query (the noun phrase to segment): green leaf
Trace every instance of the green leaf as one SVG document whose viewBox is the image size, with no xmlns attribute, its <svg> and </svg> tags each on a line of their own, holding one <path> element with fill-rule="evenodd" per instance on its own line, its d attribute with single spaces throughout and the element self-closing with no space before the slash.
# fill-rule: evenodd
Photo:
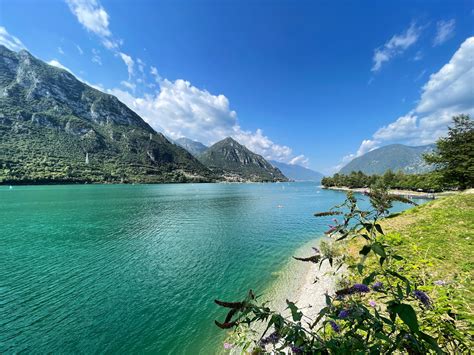
<svg viewBox="0 0 474 355">
<path fill-rule="evenodd" d="M 302 312 L 299 311 L 297 306 L 292 302 L 288 300 L 286 300 L 288 307 L 291 311 L 293 320 L 296 321 L 300 321 L 303 315 Z"/>
<path fill-rule="evenodd" d="M 359 254 L 366 256 L 371 250 L 372 249 L 370 245 L 365 245 L 359 252 Z"/>
<path fill-rule="evenodd" d="M 362 283 L 366 285 L 368 285 L 373 282 L 374 278 L 378 275 L 378 273 L 374 271 L 375 272 L 373 272 L 368 276 L 363 279 Z"/>
<path fill-rule="evenodd" d="M 393 304 L 392 309 L 409 328 L 410 330 L 414 332 L 418 332 L 419 331 L 419 327 L 417 317 L 415 312 L 412 306 L 407 304 Z"/>
<path fill-rule="evenodd" d="M 420 337 L 428 343 L 434 351 L 438 354 L 445 354 L 445 353 L 438 345 L 435 339 L 427 334 L 422 332 L 420 332 Z"/>
<path fill-rule="evenodd" d="M 385 248 L 380 243 L 376 242 L 372 244 L 372 249 L 375 253 L 384 258 L 386 258 L 387 254 L 386 256 Z"/>
<path fill-rule="evenodd" d="M 382 234 L 384 234 L 384 233 L 381 226 L 379 225 L 381 224 L 375 224 L 375 227 L 378 232 Z"/>
</svg>

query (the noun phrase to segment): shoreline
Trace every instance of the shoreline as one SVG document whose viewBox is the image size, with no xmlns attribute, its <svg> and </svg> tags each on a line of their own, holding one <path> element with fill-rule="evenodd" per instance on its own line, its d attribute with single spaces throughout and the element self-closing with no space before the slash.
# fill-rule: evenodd
<svg viewBox="0 0 474 355">
<path fill-rule="evenodd" d="M 388 192 L 389 194 L 397 196 L 401 196 L 409 198 L 434 199 L 451 195 L 455 194 L 458 191 L 448 191 L 431 193 L 408 190 L 393 189 L 389 189 Z M 322 188 L 328 190 L 340 191 L 345 192 L 351 191 L 357 193 L 365 193 L 371 190 L 368 188 L 350 188 L 345 186 L 337 187 L 336 186 L 326 187 L 323 186 Z"/>
<path fill-rule="evenodd" d="M 269 306 L 274 310 L 280 312 L 285 316 L 290 316 L 291 314 L 287 308 L 286 299 L 294 302 L 302 311 L 304 315 L 303 324 L 307 322 L 313 322 L 316 318 L 320 310 L 326 306 L 325 293 L 332 294 L 336 291 L 336 284 L 338 277 L 344 271 L 340 270 L 334 275 L 335 268 L 331 267 L 328 261 L 324 262 L 320 268 L 319 263 L 315 263 L 299 261 L 291 257 L 285 266 L 275 274 L 278 276 L 265 293 L 265 299 L 270 302 Z M 325 240 L 325 236 L 320 236 L 306 243 L 293 252 L 293 256 L 304 257 L 314 255 L 314 251 L 311 247 L 319 247 L 321 242 Z"/>
</svg>

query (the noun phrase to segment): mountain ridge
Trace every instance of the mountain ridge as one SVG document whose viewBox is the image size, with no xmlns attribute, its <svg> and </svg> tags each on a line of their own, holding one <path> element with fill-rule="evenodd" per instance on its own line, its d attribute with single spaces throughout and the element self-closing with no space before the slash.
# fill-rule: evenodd
<svg viewBox="0 0 474 355">
<path fill-rule="evenodd" d="M 242 181 L 265 182 L 288 181 L 288 179 L 283 175 L 279 169 L 274 167 L 261 156 L 251 151 L 243 145 L 230 137 L 228 137 L 214 144 L 198 157 L 203 164 L 213 171 L 222 174 L 227 181 Z"/>
<path fill-rule="evenodd" d="M 361 171 L 366 174 L 383 174 L 389 169 L 395 172 L 400 171 L 413 174 L 431 171 L 433 167 L 423 161 L 422 155 L 436 148 L 433 144 L 421 146 L 409 146 L 401 144 L 391 144 L 370 151 L 359 157 L 355 158 L 341 169 L 338 173 L 348 174 L 354 171 Z"/>
<path fill-rule="evenodd" d="M 175 143 L 185 149 L 194 156 L 196 157 L 203 153 L 206 149 L 210 148 L 208 147 L 202 143 L 185 137 L 182 137 L 175 140 L 174 141 Z"/>
<path fill-rule="evenodd" d="M 308 168 L 302 166 L 297 164 L 291 164 L 274 161 L 270 160 L 269 162 L 278 169 L 288 178 L 295 181 L 309 181 L 320 182 L 324 176 L 323 174 Z"/>
<path fill-rule="evenodd" d="M 155 132 L 144 120 L 114 96 L 101 92 L 80 81 L 68 71 L 50 65 L 36 58 L 25 50 L 14 52 L 0 44 L 0 183 L 48 183 L 71 182 L 147 182 L 214 181 L 213 174 L 184 149 L 171 143 L 163 134 Z"/>
</svg>

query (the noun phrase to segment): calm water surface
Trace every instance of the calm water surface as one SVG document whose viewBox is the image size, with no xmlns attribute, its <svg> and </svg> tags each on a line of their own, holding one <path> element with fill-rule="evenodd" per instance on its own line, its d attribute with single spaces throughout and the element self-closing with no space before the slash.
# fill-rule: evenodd
<svg viewBox="0 0 474 355">
<path fill-rule="evenodd" d="M 112 185 L 0 187 L 0 353 L 137 353 L 210 354 L 220 347 L 225 334 L 214 326 L 213 320 L 224 315 L 213 303 L 214 298 L 239 299 L 251 288 L 262 292 L 272 281 L 272 272 L 281 268 L 298 247 L 321 234 L 327 228 L 328 220 L 312 218 L 312 212 L 325 210 L 345 199 L 341 192 L 321 190 L 313 183 L 284 183 L 278 184 L 185 184 L 163 185 Z"/>
</svg>

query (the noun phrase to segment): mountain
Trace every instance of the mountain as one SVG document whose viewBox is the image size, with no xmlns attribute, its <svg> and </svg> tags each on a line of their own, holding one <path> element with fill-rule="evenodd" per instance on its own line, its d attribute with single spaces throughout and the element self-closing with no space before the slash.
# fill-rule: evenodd
<svg viewBox="0 0 474 355">
<path fill-rule="evenodd" d="M 36 58 L 25 50 L 14 52 L 0 45 L 0 183 L 105 182 L 134 182 L 209 181 L 213 179 L 212 173 L 184 149 L 171 143 L 161 134 L 156 132 L 135 113 L 115 97 L 97 90 L 78 80 L 68 71 L 51 66 Z"/>
<path fill-rule="evenodd" d="M 390 169 L 395 172 L 400 171 L 413 174 L 427 172 L 433 169 L 430 165 L 424 162 L 422 155 L 433 150 L 435 145 L 415 146 L 408 146 L 400 144 L 392 144 L 371 151 L 361 156 L 354 159 L 341 169 L 339 173 L 348 174 L 354 171 L 361 171 L 366 174 L 382 174 Z"/>
<path fill-rule="evenodd" d="M 294 164 L 288 164 L 280 162 L 274 161 L 269 161 L 273 166 L 277 168 L 288 178 L 295 181 L 309 181 L 320 182 L 324 176 L 320 173 L 310 169 Z"/>
<path fill-rule="evenodd" d="M 229 137 L 214 144 L 198 157 L 200 161 L 211 170 L 224 176 L 226 180 L 233 181 L 245 181 L 264 182 L 287 181 L 288 179 L 282 174 L 280 170 L 274 167 L 261 156 L 254 153 L 233 139 Z"/>
<path fill-rule="evenodd" d="M 201 143 L 197 141 L 194 141 L 188 138 L 182 137 L 183 138 L 176 139 L 174 142 L 178 145 L 185 149 L 194 156 L 196 157 L 201 154 L 206 150 L 208 149 L 208 147 Z"/>
</svg>

